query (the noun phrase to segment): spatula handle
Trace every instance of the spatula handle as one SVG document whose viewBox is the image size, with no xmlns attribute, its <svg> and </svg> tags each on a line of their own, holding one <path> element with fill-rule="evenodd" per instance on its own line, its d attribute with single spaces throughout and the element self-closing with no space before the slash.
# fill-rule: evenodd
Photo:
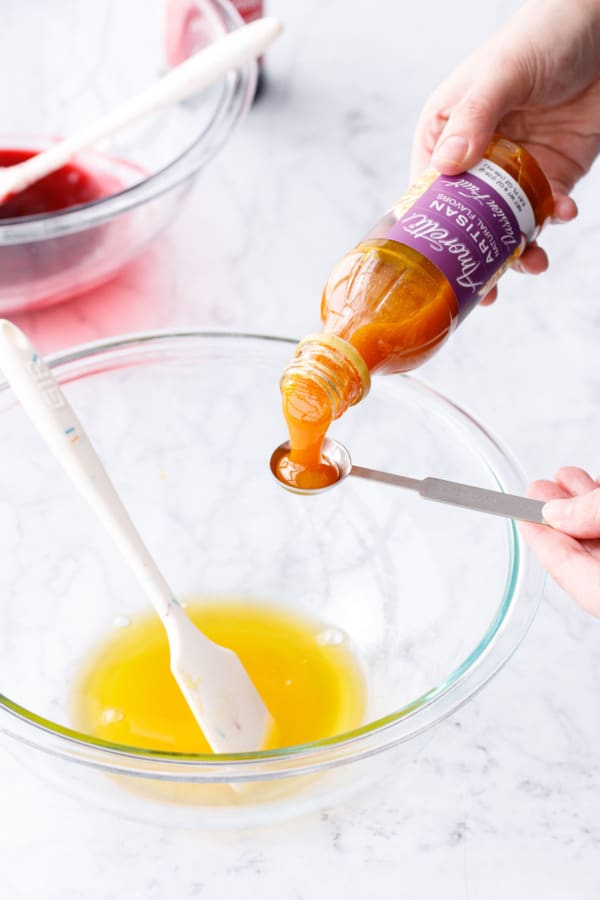
<svg viewBox="0 0 600 900">
<path fill-rule="evenodd" d="M 0 319 L 0 367 L 25 411 L 53 454 L 110 533 L 126 561 L 141 583 L 161 618 L 168 616 L 173 599 L 172 593 L 142 540 L 84 429 L 48 366 L 23 332 L 7 320 Z"/>
</svg>

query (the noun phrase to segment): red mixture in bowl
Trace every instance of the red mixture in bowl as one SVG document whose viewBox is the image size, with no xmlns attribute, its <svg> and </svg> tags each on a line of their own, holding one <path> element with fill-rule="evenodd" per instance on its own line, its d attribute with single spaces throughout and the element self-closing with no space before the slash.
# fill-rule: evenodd
<svg viewBox="0 0 600 900">
<path fill-rule="evenodd" d="M 10 197 L 0 205 L 0 220 L 47 214 L 100 199 L 110 193 L 113 186 L 104 185 L 91 173 L 73 163 L 70 163 L 31 185 L 25 190 Z M 8 148 L 0 148 L 0 168 L 15 165 L 36 155 L 36 151 Z"/>
</svg>

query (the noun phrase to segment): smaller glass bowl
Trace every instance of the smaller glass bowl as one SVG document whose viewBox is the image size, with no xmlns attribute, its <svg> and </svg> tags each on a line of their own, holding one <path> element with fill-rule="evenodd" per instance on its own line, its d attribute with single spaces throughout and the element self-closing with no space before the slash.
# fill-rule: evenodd
<svg viewBox="0 0 600 900">
<path fill-rule="evenodd" d="M 121 132 L 102 145 L 102 152 L 83 152 L 72 162 L 103 184 L 109 196 L 53 213 L 0 220 L 0 314 L 31 309 L 66 300 L 107 280 L 134 257 L 171 220 L 195 176 L 215 156 L 249 106 L 256 86 L 256 64 L 252 62 L 229 75 L 194 98 L 166 109 Z M 10 89 L 0 95 L 0 147 L 40 151 L 59 137 L 70 135 L 153 82 L 168 69 L 167 57 L 172 58 L 172 27 L 165 20 L 165 0 L 131 0 L 117 5 L 107 0 L 82 5 L 50 0 L 37 6 L 34 19 L 15 4 L 6 13 L 0 33 L 0 56 L 4 73 L 14 73 Z M 196 0 L 204 26 L 196 38 L 204 44 L 241 25 L 241 18 L 228 0 Z M 195 35 L 177 35 L 188 53 L 195 49 Z M 36 65 L 22 63 L 31 57 Z"/>
<path fill-rule="evenodd" d="M 249 335 L 168 332 L 125 337 L 86 346 L 55 358 L 52 365 L 148 545 L 177 596 L 230 596 L 266 601 L 319 620 L 351 642 L 364 666 L 368 691 L 367 717 L 362 727 L 327 739 L 273 751 L 231 756 L 170 753 L 108 743 L 77 731 L 71 716 L 73 686 L 99 640 L 149 608 L 146 600 L 105 533 L 43 445 L 7 386 L 0 383 L 0 547 L 0 735 L 18 760 L 72 792 L 122 815 L 166 824 L 214 827 L 272 821 L 329 804 L 413 761 L 439 724 L 494 677 L 522 640 L 537 609 L 544 577 L 511 522 L 422 500 L 412 493 L 351 478 L 325 494 L 307 498 L 291 494 L 276 483 L 268 467 L 271 452 L 284 438 L 277 380 L 293 353 L 294 341 Z M 518 494 L 526 482 L 512 456 L 469 415 L 414 378 L 377 378 L 369 398 L 337 422 L 332 434 L 350 449 L 357 463 L 421 477 L 435 475 Z"/>
</svg>

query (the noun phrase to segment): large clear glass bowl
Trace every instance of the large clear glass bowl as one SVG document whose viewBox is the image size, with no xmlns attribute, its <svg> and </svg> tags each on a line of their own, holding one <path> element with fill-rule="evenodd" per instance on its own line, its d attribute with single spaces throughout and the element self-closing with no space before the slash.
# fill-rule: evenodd
<svg viewBox="0 0 600 900">
<path fill-rule="evenodd" d="M 0 385 L 0 546 L 0 727 L 5 745 L 19 760 L 75 793 L 125 816 L 166 823 L 215 826 L 267 821 L 329 804 L 392 770 L 400 777 L 402 764 L 415 758 L 438 724 L 486 684 L 509 658 L 529 628 L 540 598 L 543 577 L 510 521 L 432 503 L 397 488 L 349 479 L 327 493 L 309 498 L 290 494 L 274 481 L 269 469 L 270 452 L 285 437 L 278 394 L 278 377 L 293 351 L 293 342 L 282 338 L 197 332 L 133 335 L 86 346 L 53 359 L 53 368 L 98 450 L 144 538 L 177 595 L 242 595 L 304 612 L 345 633 L 356 648 L 367 674 L 369 701 L 363 726 L 320 742 L 275 751 L 233 756 L 179 755 L 108 744 L 76 731 L 69 715 L 72 686 L 92 647 L 120 621 L 146 608 L 148 603 L 112 544 L 44 446 L 5 384 Z M 337 423 L 331 433 L 350 448 L 355 462 L 414 476 L 436 475 L 510 492 L 523 491 L 524 477 L 511 455 L 474 419 L 439 394 L 410 376 L 377 378 L 369 397 Z"/>
<path fill-rule="evenodd" d="M 115 135 L 100 146 L 77 156 L 75 162 L 111 189 L 109 196 L 55 213 L 0 220 L 0 313 L 30 309 L 65 300 L 108 279 L 130 260 L 173 218 L 194 177 L 217 153 L 249 106 L 255 90 L 256 64 L 252 61 L 195 97 L 165 109 Z M 104 0 L 77 4 L 66 0 L 46 0 L 29 13 L 16 1 L 3 8 L 0 42 L 1 73 L 8 88 L 0 93 L 0 147 L 37 151 L 87 125 L 155 81 L 185 54 L 239 26 L 241 19 L 229 0 L 195 0 L 203 30 L 185 34 L 195 23 L 177 17 L 178 5 L 161 0 L 128 0 L 122 4 Z"/>
</svg>

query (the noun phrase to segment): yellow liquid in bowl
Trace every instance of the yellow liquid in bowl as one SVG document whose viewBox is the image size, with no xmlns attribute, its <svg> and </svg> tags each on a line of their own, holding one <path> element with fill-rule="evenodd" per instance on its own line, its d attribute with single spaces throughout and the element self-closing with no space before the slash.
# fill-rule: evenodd
<svg viewBox="0 0 600 900">
<path fill-rule="evenodd" d="M 318 621 L 268 605 L 231 598 L 188 600 L 186 613 L 209 638 L 237 653 L 277 724 L 277 747 L 283 747 L 307 743 L 345 732 L 362 724 L 366 706 L 366 687 L 363 671 L 344 632 Z M 168 645 L 162 623 L 150 612 L 113 631 L 92 655 L 76 685 L 72 704 L 76 728 L 91 735 L 129 747 L 191 753 L 211 753 L 210 747 L 186 704 L 170 671 Z"/>
</svg>

